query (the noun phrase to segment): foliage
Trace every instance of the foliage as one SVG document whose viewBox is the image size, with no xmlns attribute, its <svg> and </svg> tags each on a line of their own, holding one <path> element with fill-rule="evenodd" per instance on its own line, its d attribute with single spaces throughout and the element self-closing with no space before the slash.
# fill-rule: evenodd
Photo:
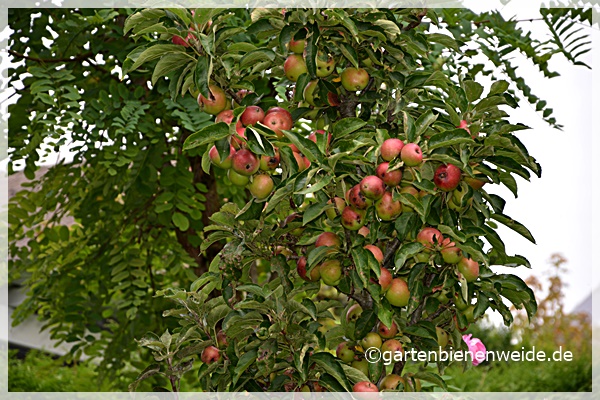
<svg viewBox="0 0 600 400">
<path fill-rule="evenodd" d="M 10 280 L 25 278 L 31 296 L 17 309 L 16 324 L 37 311 L 56 339 L 75 343 L 73 359 L 82 353 L 102 357 L 101 371 L 115 373 L 124 368 L 136 338 L 157 360 L 139 378 L 167 376 L 174 391 L 185 371 L 197 368 L 203 390 L 292 390 L 308 382 L 333 390 L 351 390 L 352 384 L 365 378 L 330 354 L 343 339 L 361 339 L 379 320 L 399 323 L 403 345 L 436 348 L 436 325 L 451 331 L 453 346 L 462 346 L 459 330 L 470 322 L 453 305 L 455 293 L 467 301 L 476 300 L 475 319 L 489 308 L 500 311 L 509 325 L 513 318 L 502 297 L 533 315 L 536 308 L 533 292 L 516 275 L 494 275 L 489 265 L 530 266 L 524 257 L 508 255 L 495 229 L 500 222 L 533 241 L 527 228 L 503 214 L 505 200 L 461 183 L 465 196 L 452 208 L 450 195 L 438 191 L 431 181 L 436 167 L 446 162 L 460 167 L 465 176 L 504 185 L 517 195 L 516 177 L 540 176 L 542 170 L 513 133 L 527 127 L 507 123 L 506 107 L 515 107 L 521 92 L 555 125 L 543 101 L 534 97 L 509 64 L 510 54 L 518 48 L 546 73 L 551 51 L 542 60 L 527 49 L 541 45 L 494 12 L 478 15 L 468 10 L 274 10 L 169 9 L 123 10 L 45 10 L 34 17 L 29 10 L 12 9 L 10 52 L 21 63 L 8 72 L 14 85 L 24 83 L 9 120 L 10 171 L 21 165 L 35 190 L 21 192 L 10 202 Z M 234 124 L 228 129 L 197 108 L 196 95 L 208 96 L 209 84 L 218 84 L 233 99 L 235 119 L 248 105 L 281 106 L 290 110 L 297 124 L 280 138 L 263 125 L 248 129 L 246 146 L 259 155 L 271 155 L 278 146 L 282 160 L 281 171 L 273 175 L 277 188 L 267 203 L 256 200 L 227 180 L 224 171 L 211 168 L 208 153 L 213 144 L 225 156 Z M 395 191 L 394 198 L 410 210 L 393 222 L 379 221 L 371 208 L 367 238 L 342 228 L 339 217 L 326 219 L 327 200 L 343 194 L 364 176 L 373 173 L 381 143 L 389 136 L 420 144 L 427 159 L 421 168 L 403 168 L 404 182 L 423 192 L 421 199 Z M 479 280 L 468 284 L 436 254 L 423 263 L 413 258 L 423 247 L 413 241 L 421 226 L 435 226 L 482 266 Z M 408 280 L 412 298 L 407 308 L 393 308 L 370 279 L 380 277 L 380 266 L 363 245 L 376 243 L 385 250 L 384 266 Z M 307 254 L 309 271 L 326 258 L 343 259 L 345 274 L 337 289 L 325 295 L 317 283 L 304 283 L 292 270 L 299 255 Z M 282 66 L 291 37 L 306 38 L 307 71 L 295 84 L 285 79 Z M 318 51 L 334 55 L 339 71 L 318 81 L 315 107 L 303 102 L 303 90 L 315 74 Z M 502 65 L 518 91 L 499 78 L 486 90 L 477 80 L 493 71 L 472 61 L 473 52 L 464 45 L 476 43 L 496 66 Z M 372 79 L 360 94 L 342 90 L 336 73 L 351 65 L 366 67 Z M 70 144 L 74 163 L 55 165 L 44 177 L 33 179 L 37 164 L 51 150 Z M 195 355 L 214 343 L 218 328 L 224 330 L 229 341 L 220 363 L 194 365 Z M 314 248 L 317 235 L 328 230 L 345 239 L 342 247 L 332 253 Z M 356 301 L 365 309 L 357 323 L 345 323 L 344 313 Z M 305 135 L 318 127 L 332 132 L 331 145 L 322 136 L 313 143 Z M 312 164 L 303 172 L 288 145 L 294 144 Z M 433 296 L 433 287 L 452 296 L 448 307 Z M 437 375 L 424 372 L 416 378 L 445 386 Z M 172 44 L 172 38 L 190 36 L 190 47 Z M 178 308 L 165 312 L 166 320 L 159 318 L 167 298 Z M 462 119 L 468 121 L 471 135 L 457 127 Z M 562 53 L 575 51 L 573 42 L 560 46 Z M 382 365 L 375 365 L 370 378 L 381 376 Z M 242 89 L 252 92 L 242 99 L 236 91 Z M 66 215 L 74 218 L 74 225 L 65 224 Z M 452 37 L 438 31 L 446 26 Z"/>
</svg>

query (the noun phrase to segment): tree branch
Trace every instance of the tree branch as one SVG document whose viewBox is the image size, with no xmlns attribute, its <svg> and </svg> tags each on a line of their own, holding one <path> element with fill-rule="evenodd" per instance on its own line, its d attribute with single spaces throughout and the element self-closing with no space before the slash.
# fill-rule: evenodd
<svg viewBox="0 0 600 400">
<path fill-rule="evenodd" d="M 398 249 L 399 248 L 401 243 L 399 239 L 395 238 L 388 246 L 385 252 L 383 261 L 382 266 L 386 267 L 386 268 L 390 266 L 392 260 L 395 253 Z"/>
</svg>

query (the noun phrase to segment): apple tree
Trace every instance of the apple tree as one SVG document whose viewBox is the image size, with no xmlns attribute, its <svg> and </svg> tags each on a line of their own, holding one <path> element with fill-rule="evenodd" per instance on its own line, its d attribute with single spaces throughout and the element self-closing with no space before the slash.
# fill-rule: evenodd
<svg viewBox="0 0 600 400">
<path fill-rule="evenodd" d="M 465 348 L 460 333 L 489 310 L 499 312 L 507 325 L 512 323 L 511 303 L 531 316 L 537 311 L 534 293 L 518 276 L 494 273 L 493 265 L 530 266 L 524 256 L 507 254 L 496 228 L 502 223 L 533 242 L 528 228 L 503 213 L 505 200 L 485 189 L 502 184 L 517 195 L 517 177 L 540 176 L 542 170 L 515 134 L 525 125 L 508 123 L 508 112 L 523 95 L 555 128 L 559 126 L 546 102 L 534 95 L 511 63 L 511 52 L 520 51 L 548 77 L 556 76 L 547 63 L 557 53 L 578 64 L 583 49 L 571 21 L 591 22 L 591 10 L 542 10 L 543 19 L 556 35 L 544 43 L 534 39 L 496 12 L 478 14 L 466 9 L 251 9 L 40 10 L 10 10 L 11 39 L 9 52 L 17 64 L 8 72 L 20 98 L 9 109 L 10 172 L 21 167 L 36 189 L 20 192 L 10 201 L 10 280 L 26 282 L 30 296 L 16 311 L 16 323 L 36 312 L 57 339 L 74 344 L 71 356 L 102 356 L 101 369 L 114 374 L 130 366 L 143 371 L 129 389 L 150 377 L 165 377 L 175 392 L 184 374 L 193 369 L 202 390 L 234 391 L 353 390 L 430 390 L 434 385 L 446 387 L 440 376 L 447 363 L 437 362 L 437 368 L 366 361 L 363 352 L 372 346 L 390 351 Z M 55 165 L 42 177 L 34 176 L 40 161 L 67 145 L 74 162 Z"/>
</svg>

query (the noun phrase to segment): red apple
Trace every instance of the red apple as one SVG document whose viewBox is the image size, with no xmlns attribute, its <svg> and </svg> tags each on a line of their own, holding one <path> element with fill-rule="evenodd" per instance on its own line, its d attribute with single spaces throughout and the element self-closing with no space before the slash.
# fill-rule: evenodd
<svg viewBox="0 0 600 400">
<path fill-rule="evenodd" d="M 273 131 L 280 138 L 284 136 L 282 130 L 290 130 L 293 126 L 293 120 L 291 115 L 288 111 L 280 107 L 276 107 L 269 110 L 265 116 L 262 123 L 267 127 Z"/>
<path fill-rule="evenodd" d="M 259 122 L 263 122 L 265 115 L 264 111 L 258 106 L 253 105 L 247 107 L 240 117 L 240 120 L 244 126 L 249 126 L 254 125 Z"/>
<path fill-rule="evenodd" d="M 317 69 L 316 73 L 317 77 L 321 78 L 326 77 L 330 75 L 334 72 L 335 68 L 335 59 L 330 55 L 326 55 L 318 53 L 316 60 L 316 65 Z"/>
<path fill-rule="evenodd" d="M 323 232 L 323 233 L 319 235 L 315 243 L 315 247 L 320 247 L 322 246 L 339 248 L 341 245 L 341 241 L 338 236 L 334 233 L 330 232 Z"/>
<path fill-rule="evenodd" d="M 414 167 L 420 165 L 423 159 L 423 155 L 421 149 L 417 144 L 413 143 L 408 143 L 402 148 L 400 156 L 402 161 L 408 166 Z"/>
<path fill-rule="evenodd" d="M 381 347 L 381 351 L 384 352 L 399 353 L 403 352 L 403 348 L 401 342 L 395 339 L 389 339 L 384 342 Z"/>
<path fill-rule="evenodd" d="M 384 162 L 378 165 L 376 170 L 376 174 L 387 186 L 392 187 L 399 185 L 402 179 L 402 171 L 399 169 L 389 172 L 388 171 L 389 166 L 389 162 Z"/>
<path fill-rule="evenodd" d="M 274 148 L 274 156 L 272 156 L 262 155 L 260 161 L 260 166 L 259 168 L 264 171 L 272 171 L 276 169 L 279 165 L 280 161 L 280 157 L 279 152 L 277 148 Z"/>
<path fill-rule="evenodd" d="M 386 292 L 390 287 L 393 278 L 391 273 L 390 273 L 388 269 L 382 267 L 380 271 L 380 276 L 378 281 L 382 289 L 382 293 Z"/>
<path fill-rule="evenodd" d="M 351 206 L 344 207 L 341 217 L 341 222 L 344 227 L 349 230 L 359 230 L 366 222 L 365 218 L 366 214 L 364 210 L 358 210 Z"/>
<path fill-rule="evenodd" d="M 449 191 L 453 190 L 457 187 L 460 182 L 461 176 L 461 170 L 457 167 L 452 164 L 439 166 L 435 172 L 433 181 L 438 188 L 444 191 Z"/>
<path fill-rule="evenodd" d="M 225 160 L 221 162 L 217 148 L 214 146 L 210 149 L 209 154 L 212 163 L 216 166 L 225 169 L 230 169 L 232 166 L 232 158 L 236 151 L 234 147 L 230 145 L 230 154 Z"/>
<path fill-rule="evenodd" d="M 305 40 L 303 39 L 299 40 L 295 40 L 292 38 L 288 44 L 288 50 L 296 54 L 303 54 L 305 46 Z"/>
<path fill-rule="evenodd" d="M 210 98 L 208 99 L 203 96 L 199 93 L 198 99 L 198 103 L 204 112 L 209 113 L 207 114 L 217 115 L 227 107 L 227 98 L 225 92 L 220 88 L 214 85 L 210 85 L 209 88 L 210 94 Z"/>
<path fill-rule="evenodd" d="M 394 278 L 392 281 L 391 286 L 385 295 L 386 299 L 390 302 L 391 305 L 398 307 L 402 307 L 408 305 L 410 297 L 410 292 L 407 284 L 405 280 L 401 278 Z"/>
<path fill-rule="evenodd" d="M 209 365 L 220 360 L 220 354 L 219 349 L 214 346 L 208 346 L 202 351 L 201 356 L 201 361 L 204 363 Z"/>
<path fill-rule="evenodd" d="M 379 218 L 384 221 L 391 221 L 395 219 L 402 213 L 403 207 L 400 201 L 394 201 L 393 198 L 392 193 L 387 191 L 383 194 L 382 198 L 375 203 L 375 207 L 376 213 Z"/>
<path fill-rule="evenodd" d="M 353 387 L 353 392 L 379 392 L 376 385 L 368 381 L 363 381 L 356 383 Z"/>
<path fill-rule="evenodd" d="M 364 195 L 367 199 L 377 200 L 381 198 L 385 192 L 385 185 L 383 181 L 378 177 L 373 175 L 369 175 L 362 179 L 360 183 L 360 190 Z"/>
<path fill-rule="evenodd" d="M 258 171 L 260 163 L 257 157 L 250 150 L 246 149 L 240 149 L 233 155 L 232 162 L 232 169 L 239 174 L 243 175 L 248 176 L 252 175 Z"/>
<path fill-rule="evenodd" d="M 392 323 L 391 327 L 389 327 L 385 325 L 380 321 L 377 325 L 377 330 L 380 336 L 385 339 L 391 339 L 395 337 L 398 333 L 398 327 L 395 322 L 392 321 Z"/>
<path fill-rule="evenodd" d="M 292 82 L 296 82 L 300 75 L 307 72 L 306 64 L 302 55 L 297 54 L 293 54 L 288 56 L 288 57 L 284 63 L 284 72 L 287 78 Z"/>
<path fill-rule="evenodd" d="M 356 185 L 351 188 L 347 194 L 347 199 L 349 203 L 357 209 L 362 210 L 367 208 L 373 204 L 372 200 L 367 198 L 360 189 L 360 185 Z"/>
<path fill-rule="evenodd" d="M 369 245 L 364 246 L 364 248 L 370 251 L 378 262 L 381 264 L 383 261 L 384 256 L 382 252 L 377 246 L 369 244 Z"/>
<path fill-rule="evenodd" d="M 479 275 L 479 266 L 478 262 L 471 259 L 463 257 L 458 263 L 457 267 L 460 274 L 465 278 L 467 282 L 471 282 L 476 280 Z"/>
<path fill-rule="evenodd" d="M 365 69 L 359 68 L 349 67 L 344 70 L 341 74 L 341 82 L 343 87 L 347 90 L 353 92 L 365 89 L 368 83 L 369 79 L 369 75 Z"/>
<path fill-rule="evenodd" d="M 405 144 L 399 139 L 395 138 L 391 138 L 384 141 L 382 145 L 380 150 L 382 159 L 389 162 L 393 160 L 399 156 Z"/>
<path fill-rule="evenodd" d="M 260 174 L 254 176 L 248 188 L 250 192 L 256 199 L 261 200 L 267 198 L 272 192 L 274 187 L 274 183 L 272 179 L 269 175 Z"/>
<path fill-rule="evenodd" d="M 440 231 L 434 228 L 430 227 L 426 227 L 421 230 L 418 234 L 416 240 L 424 246 L 429 249 L 433 249 L 436 244 L 441 245 L 444 239 Z"/>
<path fill-rule="evenodd" d="M 224 110 L 217 114 L 217 115 L 215 119 L 215 123 L 223 122 L 229 125 L 230 124 L 232 123 L 234 117 L 233 112 L 233 110 Z"/>
</svg>

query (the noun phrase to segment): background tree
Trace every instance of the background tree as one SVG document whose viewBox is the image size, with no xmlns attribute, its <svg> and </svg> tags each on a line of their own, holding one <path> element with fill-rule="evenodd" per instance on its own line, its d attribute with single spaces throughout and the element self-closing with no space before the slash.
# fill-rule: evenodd
<svg viewBox="0 0 600 400">
<path fill-rule="evenodd" d="M 462 184 L 467 196 L 460 197 L 454 210 L 445 207 L 453 196 L 440 194 L 431 181 L 436 166 L 448 163 L 461 167 L 466 176 L 503 184 L 517 194 L 513 173 L 526 178 L 541 171 L 512 132 L 526 127 L 507 124 L 500 105 L 516 106 L 515 94 L 523 93 L 552 125 L 551 110 L 518 78 L 508 60 L 512 51 L 522 51 L 550 77 L 546 62 L 556 53 L 568 54 L 574 62 L 587 48 L 569 39 L 573 21 L 591 21 L 591 10 L 548 10 L 543 15 L 556 37 L 540 44 L 494 12 L 477 15 L 468 10 L 303 10 L 284 12 L 277 10 L 143 10 L 132 15 L 127 10 L 78 10 L 10 11 L 11 37 L 10 52 L 20 64 L 9 73 L 21 96 L 9 110 L 10 170 L 22 165 L 31 179 L 43 154 L 69 144 L 75 162 L 57 165 L 35 183 L 41 190 L 20 193 L 10 204 L 11 279 L 25 278 L 31 295 L 18 311 L 16 322 L 37 311 L 57 339 L 76 343 L 72 354 L 102 355 L 106 371 L 116 372 L 139 359 L 133 342 L 148 330 L 177 332 L 141 342 L 158 353 L 173 344 L 181 358 L 166 353 L 167 369 L 151 365 L 144 377 L 160 371 L 170 377 L 174 390 L 182 373 L 191 366 L 190 357 L 211 345 L 223 317 L 228 338 L 253 334 L 250 341 L 231 343 L 226 353 L 229 370 L 216 363 L 202 370 L 203 389 L 292 389 L 318 381 L 331 390 L 348 389 L 362 376 L 318 349 L 334 349 L 343 335 L 359 340 L 380 320 L 401 324 L 404 344 L 418 342 L 424 347 L 436 345 L 436 323 L 452 331 L 454 346 L 460 345 L 458 330 L 447 324 L 454 314 L 460 327 L 468 323 L 466 315 L 421 299 L 433 298 L 432 285 L 477 299 L 474 318 L 495 306 L 510 324 L 511 317 L 499 294 L 534 313 L 533 293 L 516 277 L 490 275 L 488 264 L 529 264 L 522 256 L 507 256 L 489 216 L 531 239 L 527 229 L 502 214 L 504 200 Z M 372 220 L 367 240 L 341 228 L 338 216 L 328 222 L 323 212 L 330 197 L 341 196 L 364 175 L 373 173 L 381 143 L 389 136 L 422 144 L 428 159 L 412 184 L 425 193 L 423 199 L 396 192 L 394 199 L 416 212 L 405 212 L 394 224 Z M 247 147 L 259 154 L 274 155 L 271 142 L 280 148 L 282 171 L 274 177 L 277 189 L 266 207 L 227 179 L 224 170 L 209 168 L 209 150 L 213 143 L 224 160 L 235 125 L 213 124 L 212 116 L 198 110 L 197 93 L 209 98 L 209 83 L 225 88 L 237 119 L 245 106 L 283 106 L 291 111 L 296 125 L 279 138 L 263 126 L 247 130 Z M 307 251 L 309 271 L 329 254 L 312 246 L 322 230 L 336 231 L 344 241 L 341 251 L 359 272 L 346 274 L 339 289 L 367 310 L 352 327 L 342 323 L 323 334 L 324 318 L 333 321 L 352 305 L 336 292 L 322 293 L 316 284 L 301 284 L 292 271 L 299 253 Z M 413 240 L 423 224 L 437 226 L 467 254 L 481 263 L 483 279 L 474 284 L 459 283 L 452 267 L 439 275 L 437 255 L 429 265 L 412 259 L 423 247 Z M 369 241 L 384 247 L 383 265 L 406 278 L 413 298 L 405 311 L 391 307 L 369 284 L 368 275 L 379 276 L 379 265 L 361 246 Z M 516 92 L 499 79 L 482 99 L 483 87 L 474 80 L 493 71 L 470 60 L 476 50 L 460 51 L 464 41 L 477 46 L 516 83 Z M 283 65 L 291 38 L 306 40 L 306 70 L 293 84 L 284 76 Z M 371 77 L 357 94 L 340 87 L 338 75 L 346 66 L 364 66 Z M 304 90 L 317 76 L 318 52 L 333 54 L 338 70 L 313 84 L 310 100 Z M 161 320 L 164 305 L 157 293 L 177 301 L 189 312 L 190 321 Z M 290 376 L 275 383 L 267 377 L 253 384 L 256 372 L 265 368 Z M 305 136 L 318 127 L 333 133 L 331 144 L 320 134 L 312 143 Z M 288 144 L 294 144 L 312 164 L 304 171 Z M 68 228 L 60 222 L 64 215 L 75 216 L 76 224 Z M 436 376 L 424 371 L 418 377 L 444 385 Z M 381 364 L 366 375 L 376 381 L 382 370 Z M 484 251 L 480 236 L 485 234 L 492 251 Z M 466 119 L 472 137 L 457 126 Z M 282 326 L 282 332 L 269 332 L 267 326 Z M 453 38 L 435 31 L 447 27 Z M 179 323 L 192 328 L 179 333 Z M 26 238 L 28 249 L 16 244 Z M 242 98 L 239 89 L 253 92 Z M 285 315 L 271 313 L 283 307 Z"/>
</svg>

